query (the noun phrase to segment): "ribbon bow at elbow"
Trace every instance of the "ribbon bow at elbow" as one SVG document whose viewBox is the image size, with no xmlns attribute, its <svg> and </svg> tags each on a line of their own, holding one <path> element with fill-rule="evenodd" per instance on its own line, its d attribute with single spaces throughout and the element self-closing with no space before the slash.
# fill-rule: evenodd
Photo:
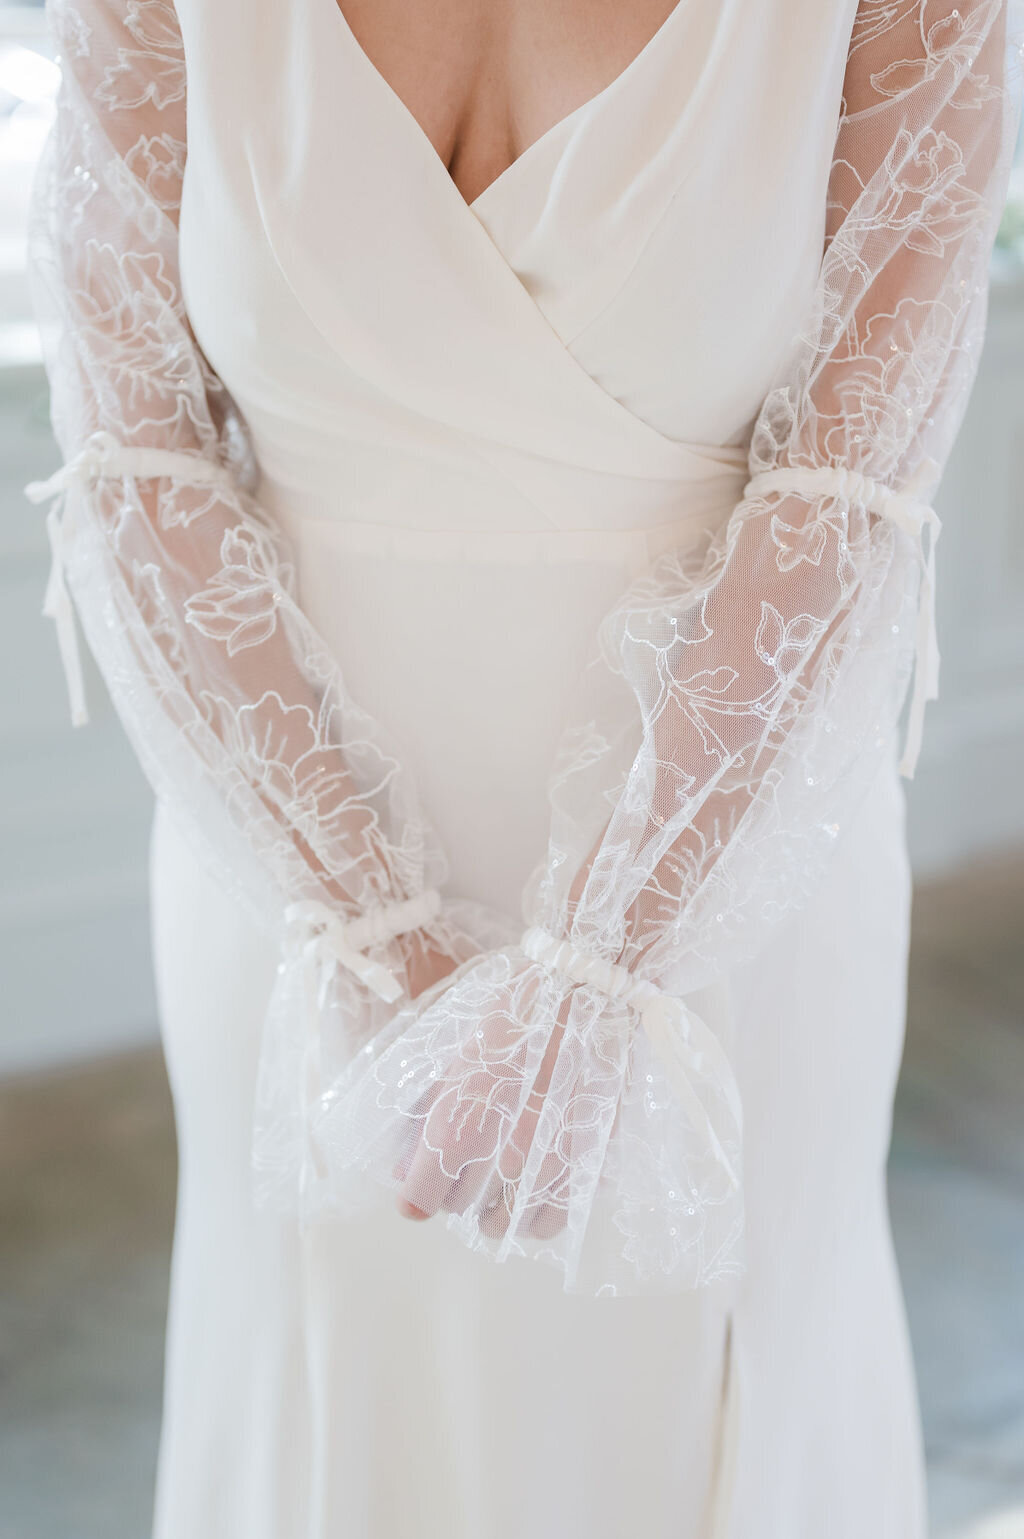
<svg viewBox="0 0 1024 1539">
<path fill-rule="evenodd" d="M 938 647 L 935 608 L 936 579 L 935 550 L 942 524 L 934 508 L 914 496 L 915 482 L 934 479 L 935 465 L 926 459 L 917 478 L 901 493 L 874 479 L 846 466 L 784 467 L 756 474 L 744 487 L 745 499 L 792 493 L 810 500 L 822 497 L 840 497 L 861 503 L 865 509 L 891 522 L 913 540 L 922 572 L 916 631 L 914 681 L 900 771 L 905 778 L 913 778 L 921 748 L 926 702 L 938 698 L 940 656 Z"/>
<path fill-rule="evenodd" d="M 89 722 L 81 657 L 72 601 L 65 575 L 71 538 L 66 507 L 60 506 L 70 490 L 77 488 L 87 490 L 104 477 L 169 478 L 188 485 L 217 485 L 230 479 L 221 465 L 196 454 L 121 444 L 112 434 L 102 431 L 92 434 L 79 451 L 45 480 L 28 482 L 22 492 L 32 504 L 52 503 L 45 520 L 51 555 L 51 566 L 42 608 L 43 615 L 53 620 L 68 691 L 72 724 L 78 726 Z"/>
</svg>

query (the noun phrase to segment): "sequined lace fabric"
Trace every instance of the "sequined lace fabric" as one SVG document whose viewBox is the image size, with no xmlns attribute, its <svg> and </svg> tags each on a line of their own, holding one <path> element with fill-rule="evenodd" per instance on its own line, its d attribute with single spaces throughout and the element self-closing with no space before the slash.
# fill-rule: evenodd
<svg viewBox="0 0 1024 1539">
<path fill-rule="evenodd" d="M 839 834 L 892 744 L 910 694 L 903 767 L 913 773 L 926 698 L 937 690 L 932 500 L 967 399 L 984 330 L 987 267 L 1018 124 L 1020 16 L 1005 0 L 861 0 L 853 26 L 828 192 L 824 249 L 811 306 L 759 409 L 746 450 L 746 490 L 708 538 L 661 551 L 605 613 L 551 773 L 551 835 L 525 894 L 522 941 L 448 887 L 445 853 L 407 772 L 302 608 L 286 534 L 265 509 L 246 423 L 192 333 L 178 270 L 178 218 L 186 156 L 186 65 L 175 10 L 161 0 L 49 0 L 64 71 L 57 117 L 38 180 L 30 253 L 65 470 L 33 494 L 58 496 L 50 602 L 75 683 L 67 591 L 149 780 L 192 831 L 196 849 L 281 947 L 277 983 L 267 1011 L 253 1151 L 258 1201 L 318 1217 L 404 1194 L 495 1260 L 529 1254 L 559 1267 L 567 1290 L 623 1293 L 696 1289 L 743 1267 L 742 1115 L 714 989 L 731 967 L 770 945 L 773 923 L 811 899 Z"/>
</svg>

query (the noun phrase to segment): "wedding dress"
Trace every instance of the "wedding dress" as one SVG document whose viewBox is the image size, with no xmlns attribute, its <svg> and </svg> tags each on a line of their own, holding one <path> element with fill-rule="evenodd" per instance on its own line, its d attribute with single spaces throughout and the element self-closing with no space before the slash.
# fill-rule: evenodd
<svg viewBox="0 0 1024 1539">
<path fill-rule="evenodd" d="M 29 495 L 54 497 L 50 591 L 77 720 L 86 715 L 68 591 L 159 800 L 152 847 L 153 943 L 181 1158 L 155 1528 L 157 1539 L 524 1538 L 904 1539 L 923 1533 L 922 1462 L 912 1374 L 885 1204 L 884 1168 L 902 1035 L 909 890 L 895 734 L 913 674 L 902 769 L 911 774 L 937 666 L 933 621 L 934 491 L 969 389 L 983 326 L 987 262 L 1016 126 L 1018 21 L 1003 0 L 680 1 L 632 63 L 466 203 L 417 121 L 361 49 L 334 0 L 50 0 L 65 82 L 37 197 L 32 259 L 65 467 Z M 414 1225 L 393 1211 L 396 1188 L 439 1217 Z M 417 970 L 441 956 L 455 971 L 420 992 Z"/>
</svg>

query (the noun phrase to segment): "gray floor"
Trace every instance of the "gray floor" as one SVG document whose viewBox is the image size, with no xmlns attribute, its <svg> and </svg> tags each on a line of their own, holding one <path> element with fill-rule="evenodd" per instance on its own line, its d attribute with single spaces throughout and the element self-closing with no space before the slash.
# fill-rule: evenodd
<svg viewBox="0 0 1024 1539">
<path fill-rule="evenodd" d="M 0 1087 L 0 1539 L 146 1539 L 159 1417 L 162 1337 L 173 1208 L 174 1152 L 170 1102 L 159 1054 L 150 1050 L 63 1074 Z M 1024 949 L 1024 865 L 1017 861 L 919 892 L 916 908 L 908 1049 L 897 1113 L 891 1180 L 894 1223 L 907 1294 L 925 1414 L 935 1534 L 1020 1539 L 1024 1532 L 1024 1212 Z"/>
<path fill-rule="evenodd" d="M 0 1539 L 146 1539 L 149 1521 L 159 1410 L 162 1345 L 174 1196 L 175 1162 L 171 1107 L 161 1058 L 149 1050 L 62 1076 L 0 1089 Z"/>
<path fill-rule="evenodd" d="M 908 1043 L 897 1109 L 890 1178 L 893 1219 L 914 1341 L 929 1455 L 933 1526 L 943 1536 L 978 1531 L 998 1539 L 1024 1539 L 1024 978 L 1024 864 L 991 865 L 954 881 L 919 891 L 916 901 Z M 1016 1520 L 978 1524 L 981 1515 L 1015 1512 Z"/>
</svg>

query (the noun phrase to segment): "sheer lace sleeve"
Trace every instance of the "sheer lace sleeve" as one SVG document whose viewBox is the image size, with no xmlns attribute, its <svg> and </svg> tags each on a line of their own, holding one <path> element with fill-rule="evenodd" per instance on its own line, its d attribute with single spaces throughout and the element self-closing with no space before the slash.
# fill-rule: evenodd
<svg viewBox="0 0 1024 1539">
<path fill-rule="evenodd" d="M 305 1143 L 302 1099 L 317 1057 L 346 1051 L 391 1013 L 393 1002 L 472 953 L 473 947 L 439 905 L 444 862 L 407 783 L 367 715 L 348 697 L 338 666 L 298 605 L 288 551 L 260 510 L 245 435 L 231 401 L 194 342 L 182 301 L 177 267 L 177 215 L 185 161 L 185 61 L 175 10 L 166 0 L 50 0 L 49 17 L 60 52 L 63 81 L 54 124 L 37 180 L 30 248 L 35 301 L 46 347 L 54 429 L 66 462 L 54 478 L 26 489 L 35 502 L 55 501 L 48 518 L 54 561 L 46 606 L 57 621 L 76 721 L 86 716 L 69 591 L 119 713 L 152 784 L 193 836 L 202 856 L 284 948 L 264 1040 L 256 1152 L 266 1193 L 315 1176 Z"/>
<path fill-rule="evenodd" d="M 340 1080 L 320 1109 L 317 1136 L 341 1190 L 348 1171 L 370 1170 L 425 1212 L 443 1211 L 465 1242 L 500 1259 L 529 1252 L 561 1266 L 567 1289 L 621 1292 L 697 1287 L 742 1267 L 742 1107 L 732 1071 L 725 972 L 766 944 L 774 921 L 808 898 L 862 793 L 890 752 L 913 674 L 902 769 L 913 773 L 925 699 L 936 692 L 938 661 L 933 622 L 934 491 L 964 408 L 983 333 L 989 257 L 1018 120 L 1020 16 L 998 0 L 862 0 L 854 25 L 829 197 L 827 237 L 813 308 L 755 424 L 746 493 L 719 535 L 703 551 L 669 554 L 625 594 L 602 628 L 598 652 L 554 776 L 551 845 L 525 902 L 532 922 L 520 944 L 468 963 L 442 993 L 401 1011 Z"/>
</svg>

